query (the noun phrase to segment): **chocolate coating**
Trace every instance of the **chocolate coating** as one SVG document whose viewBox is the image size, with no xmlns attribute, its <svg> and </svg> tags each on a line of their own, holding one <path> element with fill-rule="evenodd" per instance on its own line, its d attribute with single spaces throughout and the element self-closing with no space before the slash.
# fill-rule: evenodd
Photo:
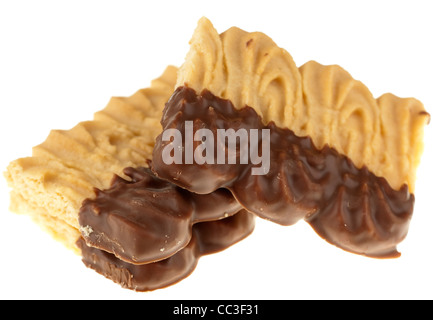
<svg viewBox="0 0 433 320">
<path fill-rule="evenodd" d="M 290 129 L 277 127 L 273 122 L 265 125 L 254 109 L 247 106 L 237 110 L 229 100 L 221 99 L 205 89 L 199 96 L 193 89 L 186 87 L 178 87 L 166 105 L 161 122 L 164 130 L 176 129 L 184 133 L 186 121 L 193 121 L 194 130 L 205 128 L 210 130 L 216 138 L 218 129 L 247 129 L 270 129 L 270 171 L 265 175 L 251 175 L 252 164 L 239 164 L 240 150 L 238 144 L 236 164 L 175 164 L 165 164 L 162 157 L 163 150 L 171 142 L 162 140 L 162 134 L 157 137 L 153 155 L 152 169 L 159 178 L 169 181 L 192 192 L 206 194 L 222 188 L 228 188 L 244 208 L 262 218 L 284 225 L 291 225 L 302 219 L 306 220 L 320 236 L 329 242 L 348 251 L 374 257 L 395 257 L 399 255 L 395 246 L 406 237 L 413 209 L 414 196 L 409 193 L 406 185 L 397 190 L 392 189 L 385 179 L 376 176 L 365 167 L 357 168 L 350 159 L 327 146 L 321 149 L 316 148 L 309 137 L 298 137 Z M 218 142 L 215 138 L 215 149 Z"/>
<path fill-rule="evenodd" d="M 181 250 L 167 259 L 152 263 L 140 265 L 130 264 L 117 258 L 112 254 L 102 250 L 88 246 L 83 238 L 80 238 L 77 243 L 82 252 L 83 262 L 87 267 L 91 268 L 125 288 L 140 291 L 148 291 L 163 288 L 174 284 L 184 279 L 190 275 L 196 267 L 199 259 L 205 255 L 218 252 L 227 248 L 246 237 L 254 230 L 254 215 L 242 210 L 240 212 L 230 217 L 215 221 L 198 223 L 193 226 L 191 240 L 186 247 Z"/>
<path fill-rule="evenodd" d="M 114 177 L 111 187 L 106 190 L 95 190 L 97 196 L 93 199 L 86 199 L 83 203 L 79 213 L 79 221 L 82 236 L 88 245 L 112 253 L 117 257 L 129 263 L 142 264 L 166 259 L 185 247 L 191 239 L 193 223 L 216 220 L 233 215 L 242 209 L 228 190 L 220 189 L 208 195 L 199 195 L 191 193 L 168 182 L 159 179 L 154 176 L 150 169 L 144 168 L 125 168 L 124 173 L 132 180 L 126 180 L 118 176 Z"/>
</svg>

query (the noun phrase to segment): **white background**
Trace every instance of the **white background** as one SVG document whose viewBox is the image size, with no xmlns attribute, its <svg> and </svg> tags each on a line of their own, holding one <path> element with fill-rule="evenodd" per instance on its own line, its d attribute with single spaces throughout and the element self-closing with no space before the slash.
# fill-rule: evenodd
<svg viewBox="0 0 433 320">
<path fill-rule="evenodd" d="M 9 1 L 0 1 L 0 132 L 1 146 L 0 167 L 3 172 L 10 160 L 31 154 L 31 147 L 43 141 L 51 129 L 69 129 L 80 121 L 91 119 L 94 112 L 103 109 L 111 96 L 127 96 L 146 86 L 169 64 L 181 65 L 188 49 L 188 42 L 200 16 L 208 17 L 220 33 L 233 25 L 248 31 L 261 31 L 271 36 L 276 43 L 290 52 L 298 66 L 309 60 L 315 60 L 323 64 L 339 64 L 368 86 L 376 97 L 388 91 L 403 97 L 416 97 L 424 103 L 428 111 L 433 112 L 432 80 L 433 68 L 432 32 L 433 26 L 431 1 L 224 1 Z M 85 267 L 80 259 L 44 233 L 26 216 L 20 216 L 8 211 L 9 202 L 8 189 L 4 180 L 0 179 L 0 298 L 7 299 L 427 299 L 433 298 L 433 244 L 432 179 L 433 138 L 431 125 L 426 128 L 425 151 L 418 173 L 415 210 L 408 237 L 399 247 L 402 257 L 394 260 L 378 260 L 347 253 L 324 242 L 302 221 L 291 227 L 283 227 L 258 219 L 255 232 L 244 241 L 219 254 L 203 257 L 192 275 L 175 286 L 148 293 L 137 293 L 124 289 Z"/>
</svg>

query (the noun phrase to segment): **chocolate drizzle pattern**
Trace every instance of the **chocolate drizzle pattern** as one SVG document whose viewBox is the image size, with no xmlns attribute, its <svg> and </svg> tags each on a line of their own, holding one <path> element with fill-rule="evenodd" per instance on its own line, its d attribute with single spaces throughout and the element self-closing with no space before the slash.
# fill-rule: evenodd
<svg viewBox="0 0 433 320">
<path fill-rule="evenodd" d="M 188 245 L 192 236 L 192 226 L 196 223 L 217 220 L 231 216 L 243 209 L 228 190 L 222 189 L 207 195 L 200 195 L 191 193 L 168 182 L 160 180 L 154 176 L 150 169 L 142 167 L 138 168 L 124 168 L 124 173 L 130 180 L 115 176 L 109 189 L 102 190 L 95 189 L 96 197 L 92 199 L 86 199 L 83 203 L 79 213 L 79 221 L 81 234 L 88 245 L 113 254 L 118 258 L 133 264 L 144 264 L 165 259 L 171 256 Z"/>
<path fill-rule="evenodd" d="M 149 291 L 164 288 L 174 284 L 184 279 L 190 275 L 196 267 L 199 260 L 202 256 L 218 252 L 225 249 L 248 236 L 253 231 L 255 219 L 253 215 L 243 210 L 232 216 L 215 221 L 198 223 L 193 226 L 191 239 L 187 246 L 168 258 L 157 262 L 139 265 L 131 264 L 115 257 L 115 255 L 107 252 L 87 245 L 85 240 L 81 238 L 77 241 L 77 245 L 81 250 L 84 264 L 109 279 L 127 289 L 138 291 Z"/>
<path fill-rule="evenodd" d="M 265 125 L 260 117 L 253 108 L 247 106 L 237 110 L 229 100 L 222 99 L 205 90 L 199 95 L 192 89 L 185 86 L 177 88 L 165 107 L 161 123 L 164 130 L 176 129 L 184 133 L 186 121 L 193 121 L 194 131 L 200 128 L 206 128 L 212 131 L 217 138 L 217 129 L 270 129 L 270 171 L 265 175 L 250 175 L 252 164 L 240 164 L 238 151 L 238 161 L 232 165 L 165 164 L 162 158 L 163 149 L 171 141 L 162 141 L 162 134 L 157 137 L 153 155 L 152 169 L 159 178 L 169 181 L 194 193 L 208 194 L 221 188 L 227 188 L 244 208 L 262 218 L 284 225 L 291 225 L 303 219 L 308 222 L 317 233 L 330 243 L 348 251 L 373 257 L 398 257 L 396 245 L 406 237 L 413 210 L 414 196 L 408 190 L 407 185 L 403 185 L 399 190 L 392 189 L 384 178 L 378 177 L 365 167 L 357 168 L 349 158 L 326 145 L 320 149 L 316 148 L 309 137 L 298 137 L 288 128 L 279 128 L 272 122 Z"/>
</svg>

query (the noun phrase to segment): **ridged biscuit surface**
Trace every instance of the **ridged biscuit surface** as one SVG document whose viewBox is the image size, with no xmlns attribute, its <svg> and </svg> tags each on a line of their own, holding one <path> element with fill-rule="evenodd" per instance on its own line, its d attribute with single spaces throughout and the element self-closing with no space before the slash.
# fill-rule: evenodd
<svg viewBox="0 0 433 320">
<path fill-rule="evenodd" d="M 10 163 L 5 174 L 8 184 L 12 188 L 10 209 L 15 212 L 29 214 L 45 229 L 68 247 L 78 252 L 75 242 L 79 236 L 78 212 L 84 199 L 94 196 L 93 188 L 108 188 L 114 174 L 123 176 L 122 170 L 129 166 L 147 166 L 146 159 L 151 159 L 155 136 L 161 132 L 160 120 L 165 103 L 173 91 L 176 79 L 177 68 L 169 66 L 161 76 L 153 81 L 150 87 L 138 91 L 130 97 L 113 97 L 105 108 L 96 113 L 93 121 L 82 122 L 69 130 L 53 130 L 43 143 L 33 148 L 32 156 L 15 160 Z"/>
<path fill-rule="evenodd" d="M 247 105 L 255 109 L 265 123 L 273 122 L 281 128 L 289 128 L 298 136 L 310 136 L 316 146 L 320 148 L 327 144 L 351 159 L 358 168 L 365 166 L 377 176 L 386 178 L 392 188 L 398 190 L 402 185 L 407 184 L 411 193 L 414 191 L 416 171 L 423 149 L 423 130 L 430 117 L 419 100 L 412 98 L 399 98 L 391 94 L 386 94 L 376 99 L 363 83 L 352 78 L 350 74 L 339 66 L 324 66 L 312 60 L 298 69 L 289 53 L 278 46 L 265 34 L 257 32 L 249 33 L 234 27 L 219 35 L 208 19 L 201 18 L 190 42 L 190 49 L 183 64 L 180 68 L 176 87 L 186 85 L 199 92 L 206 88 L 217 96 L 231 101 L 237 109 Z"/>
</svg>

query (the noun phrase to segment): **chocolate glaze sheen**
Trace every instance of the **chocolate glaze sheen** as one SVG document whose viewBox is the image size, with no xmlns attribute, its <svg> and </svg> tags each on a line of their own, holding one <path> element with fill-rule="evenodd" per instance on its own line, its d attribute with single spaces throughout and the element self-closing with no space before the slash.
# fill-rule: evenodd
<svg viewBox="0 0 433 320">
<path fill-rule="evenodd" d="M 130 180 L 115 176 L 109 189 L 105 190 L 95 190 L 97 196 L 93 199 L 86 199 L 83 203 L 79 213 L 79 221 L 81 234 L 88 245 L 108 252 L 129 263 L 136 264 L 144 264 L 165 259 L 176 253 L 187 245 L 191 238 L 193 224 L 206 221 L 212 221 L 231 216 L 241 210 L 242 208 L 228 190 L 222 189 L 207 195 L 200 195 L 191 193 L 166 181 L 161 180 L 154 176 L 149 168 L 124 168 L 125 174 Z"/>
<path fill-rule="evenodd" d="M 316 148 L 309 137 L 298 137 L 288 128 L 279 128 L 272 122 L 265 125 L 254 109 L 247 106 L 237 110 L 230 101 L 217 97 L 206 89 L 199 95 L 192 89 L 185 86 L 178 87 L 164 108 L 161 124 L 164 130 L 174 128 L 184 133 L 186 121 L 193 121 L 194 131 L 200 128 L 210 129 L 217 138 L 217 129 L 270 129 L 270 169 L 267 175 L 251 175 L 252 164 L 214 164 L 165 164 L 162 158 L 163 149 L 171 142 L 162 140 L 162 134 L 157 137 L 153 155 L 152 169 L 159 178 L 169 181 L 194 193 L 207 194 L 221 188 L 228 188 L 244 208 L 262 218 L 284 225 L 291 225 L 302 219 L 308 222 L 317 233 L 329 242 L 348 251 L 373 257 L 398 257 L 396 245 L 406 237 L 413 210 L 414 198 L 405 184 L 400 190 L 393 190 L 385 179 L 376 176 L 365 167 L 357 168 L 350 159 L 327 146 L 321 149 Z"/>
</svg>

